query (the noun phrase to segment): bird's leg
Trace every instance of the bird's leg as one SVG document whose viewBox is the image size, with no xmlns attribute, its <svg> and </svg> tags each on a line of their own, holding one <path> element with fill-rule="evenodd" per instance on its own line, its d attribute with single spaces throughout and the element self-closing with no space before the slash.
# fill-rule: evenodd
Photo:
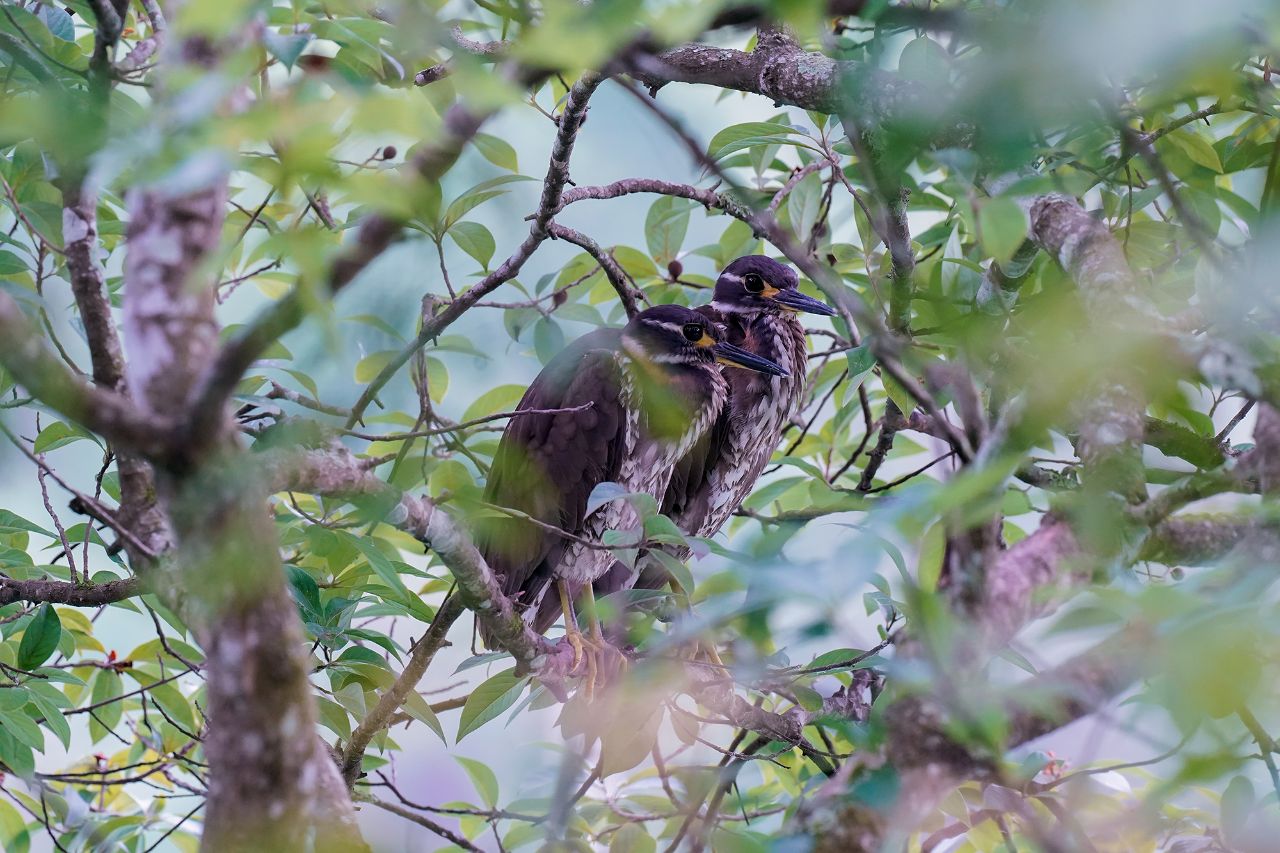
<svg viewBox="0 0 1280 853">
<path fill-rule="evenodd" d="M 585 655 L 582 635 L 578 625 L 573 603 L 573 598 L 566 581 L 562 579 L 557 579 L 556 583 L 565 623 L 566 638 L 574 649 L 573 669 L 576 669 L 582 662 Z"/>
<path fill-rule="evenodd" d="M 708 641 L 700 640 L 698 644 L 700 652 L 711 664 L 723 671 L 727 671 L 727 668 L 719 655 L 714 642 Z"/>
<path fill-rule="evenodd" d="M 587 616 L 591 640 L 601 648 L 606 644 L 599 618 L 594 597 L 594 591 L 592 586 L 588 585 L 584 591 L 584 601 L 588 604 L 587 611 Z"/>
<path fill-rule="evenodd" d="M 589 649 L 586 656 L 587 664 L 587 671 L 583 686 L 584 694 L 589 702 L 593 697 L 599 674 L 599 669 L 597 657 L 605 647 L 605 643 L 597 612 L 592 583 L 587 583 L 583 591 L 583 598 L 589 625 Z"/>
</svg>

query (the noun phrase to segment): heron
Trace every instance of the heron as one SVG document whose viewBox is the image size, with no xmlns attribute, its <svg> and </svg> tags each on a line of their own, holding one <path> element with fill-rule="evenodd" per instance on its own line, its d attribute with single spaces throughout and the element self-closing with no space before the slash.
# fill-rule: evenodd
<svg viewBox="0 0 1280 853">
<path fill-rule="evenodd" d="M 805 390 L 807 353 L 804 328 L 798 318 L 799 312 L 830 316 L 836 313 L 829 305 L 800 291 L 798 275 L 786 265 L 761 254 L 739 257 L 724 268 L 715 284 L 712 302 L 695 310 L 724 330 L 726 341 L 783 368 L 778 374 L 725 369 L 729 396 L 717 419 L 676 463 L 659 507 L 687 536 L 706 537 L 715 535 L 753 489 L 788 424 L 801 408 Z M 594 595 L 601 597 L 629 588 L 658 589 L 674 580 L 657 560 L 641 558 L 634 567 L 616 561 L 595 584 Z M 689 548 L 665 548 L 675 559 L 688 559 Z M 554 621 L 554 611 L 541 613 L 539 622 Z M 712 646 L 705 648 L 709 657 L 719 662 Z"/>
<path fill-rule="evenodd" d="M 768 376 L 785 377 L 788 373 L 774 362 L 726 341 L 711 318 L 685 307 L 662 304 L 639 313 L 622 329 L 602 329 L 585 336 L 553 358 L 529 387 L 503 433 L 487 480 L 485 502 L 497 510 L 476 521 L 476 545 L 500 580 L 502 589 L 540 633 L 556 621 L 538 622 L 539 611 L 563 616 L 567 639 L 574 648 L 574 669 L 586 660 L 588 694 L 594 688 L 596 656 L 606 646 L 595 611 L 592 585 L 615 562 L 614 550 L 604 545 L 607 531 L 638 531 L 642 521 L 632 500 L 612 500 L 588 509 L 588 501 L 598 484 L 612 481 L 628 494 L 648 494 L 661 503 L 675 466 L 716 423 L 729 396 L 729 384 L 716 363 L 729 364 Z M 585 639 L 578 623 L 575 599 L 581 593 L 590 631 Z M 481 627 L 481 637 L 492 648 L 494 639 Z"/>
</svg>

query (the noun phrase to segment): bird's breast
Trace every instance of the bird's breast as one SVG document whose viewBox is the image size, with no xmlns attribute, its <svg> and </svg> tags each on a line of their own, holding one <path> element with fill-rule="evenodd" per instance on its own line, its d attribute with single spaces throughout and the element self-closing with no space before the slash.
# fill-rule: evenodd
<svg viewBox="0 0 1280 853">
<path fill-rule="evenodd" d="M 698 535 L 711 535 L 719 529 L 750 491 L 779 443 L 784 427 L 798 410 L 802 401 L 807 364 L 803 327 L 792 316 L 765 316 L 743 327 L 741 341 L 733 341 L 748 350 L 774 361 L 789 373 L 787 377 L 776 377 L 730 369 L 730 390 L 727 429 L 719 461 L 708 474 L 707 487 L 710 491 L 707 514 L 693 532 Z"/>
</svg>

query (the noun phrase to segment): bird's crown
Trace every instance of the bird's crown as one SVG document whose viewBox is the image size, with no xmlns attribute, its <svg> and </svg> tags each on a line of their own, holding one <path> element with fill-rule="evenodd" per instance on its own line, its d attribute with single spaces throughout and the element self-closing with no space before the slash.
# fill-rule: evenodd
<svg viewBox="0 0 1280 853">
<path fill-rule="evenodd" d="M 774 375 L 785 376 L 786 372 L 775 363 L 726 342 L 720 329 L 704 314 L 682 306 L 661 304 L 637 314 L 622 331 L 623 349 L 632 357 L 659 365 L 697 365 L 718 362 Z"/>
<path fill-rule="evenodd" d="M 804 294 L 799 290 L 798 275 L 789 267 L 764 255 L 749 255 L 738 258 L 725 267 L 717 280 L 714 292 L 713 307 L 723 313 L 776 313 L 784 311 L 798 311 L 826 315 L 835 314 L 834 310 L 822 302 Z"/>
</svg>

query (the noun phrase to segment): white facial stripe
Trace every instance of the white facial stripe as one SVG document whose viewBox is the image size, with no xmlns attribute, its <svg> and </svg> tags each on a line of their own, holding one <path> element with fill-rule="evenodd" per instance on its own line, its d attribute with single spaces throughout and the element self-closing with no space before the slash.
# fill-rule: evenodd
<svg viewBox="0 0 1280 853">
<path fill-rule="evenodd" d="M 650 320 L 646 320 L 644 324 L 654 327 L 659 327 L 664 328 L 679 335 L 683 335 L 684 325 L 662 321 Z"/>
<path fill-rule="evenodd" d="M 723 313 L 749 313 L 748 309 L 742 306 L 725 303 L 717 301 L 712 301 L 711 306 L 715 309 Z"/>
</svg>

